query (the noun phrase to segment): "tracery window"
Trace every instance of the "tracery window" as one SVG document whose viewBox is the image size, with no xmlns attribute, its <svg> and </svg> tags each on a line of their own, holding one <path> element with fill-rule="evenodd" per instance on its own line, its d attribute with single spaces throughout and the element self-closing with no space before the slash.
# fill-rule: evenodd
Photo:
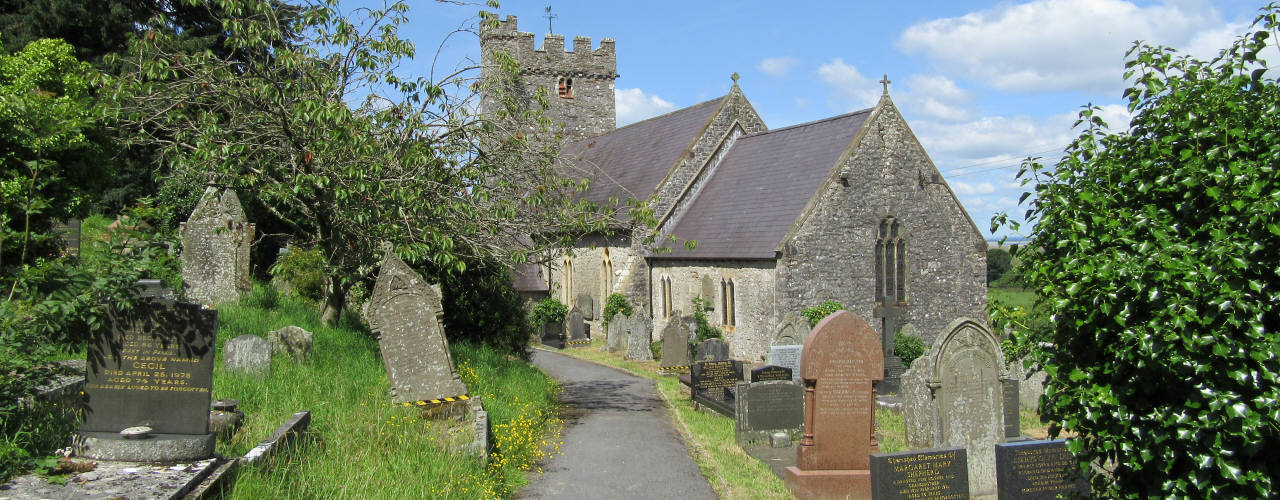
<svg viewBox="0 0 1280 500">
<path fill-rule="evenodd" d="M 900 223 L 894 217 L 887 217 L 881 221 L 878 230 L 875 251 L 875 293 L 876 301 L 880 303 L 893 302 L 906 302 L 905 290 L 906 286 L 905 257 L 905 243 L 901 235 Z"/>
</svg>

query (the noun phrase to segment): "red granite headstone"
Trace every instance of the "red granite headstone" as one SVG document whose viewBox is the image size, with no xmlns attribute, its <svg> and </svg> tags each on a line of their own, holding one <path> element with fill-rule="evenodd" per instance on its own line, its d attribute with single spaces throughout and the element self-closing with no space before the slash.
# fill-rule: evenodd
<svg viewBox="0 0 1280 500">
<path fill-rule="evenodd" d="M 846 311 L 840 311 L 822 320 L 805 341 L 802 357 L 801 375 L 805 385 L 805 414 L 804 433 L 798 449 L 797 466 L 786 468 L 785 480 L 789 489 L 800 499 L 851 498 L 871 498 L 870 454 L 880 452 L 873 435 L 875 396 L 873 383 L 883 378 L 884 362 L 879 337 L 864 319 Z"/>
</svg>

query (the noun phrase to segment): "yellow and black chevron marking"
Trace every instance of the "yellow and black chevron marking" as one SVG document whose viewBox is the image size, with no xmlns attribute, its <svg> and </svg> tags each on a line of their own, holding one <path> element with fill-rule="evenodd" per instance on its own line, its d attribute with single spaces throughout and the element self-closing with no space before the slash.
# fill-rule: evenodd
<svg viewBox="0 0 1280 500">
<path fill-rule="evenodd" d="M 589 344 L 593 341 L 589 340 L 582 340 L 578 341 L 568 341 L 567 344 L 570 345 L 580 345 Z"/>
<path fill-rule="evenodd" d="M 668 366 L 660 367 L 660 371 L 680 372 L 684 372 L 689 371 L 691 365 L 681 365 L 677 366 Z"/>
<path fill-rule="evenodd" d="M 471 399 L 469 395 L 463 394 L 456 396 L 439 399 L 421 400 L 414 402 L 408 402 L 402 403 L 402 406 L 421 406 L 434 405 L 459 401 L 465 401 Z"/>
</svg>

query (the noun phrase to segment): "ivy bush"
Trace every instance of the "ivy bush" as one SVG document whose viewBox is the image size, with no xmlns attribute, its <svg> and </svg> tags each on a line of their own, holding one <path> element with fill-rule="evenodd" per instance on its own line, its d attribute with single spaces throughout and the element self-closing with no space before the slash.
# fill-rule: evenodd
<svg viewBox="0 0 1280 500">
<path fill-rule="evenodd" d="M 534 324 L 539 327 L 549 324 L 563 322 L 567 316 L 568 307 L 555 298 L 547 298 L 537 303 L 533 309 L 531 318 Z"/>
<path fill-rule="evenodd" d="M 695 344 L 710 339 L 723 337 L 723 332 L 718 328 L 711 326 L 706 316 L 706 312 L 712 309 L 709 301 L 699 296 L 692 299 L 695 322 L 696 321 Z"/>
<path fill-rule="evenodd" d="M 623 316 L 630 317 L 634 312 L 633 308 L 625 296 L 620 293 L 612 293 L 607 297 L 602 316 L 603 325 L 606 326 L 611 322 L 613 317 L 618 314 L 622 314 Z"/>
<path fill-rule="evenodd" d="M 1263 9 L 1250 32 L 1207 62 L 1183 56 L 1168 48 L 1136 43 L 1129 53 L 1125 76 L 1132 85 L 1124 94 L 1133 117 L 1126 131 L 1109 133 L 1094 106 L 1085 106 L 1076 125 L 1084 128 L 1055 165 L 1026 161 L 1019 175 L 1035 185 L 1025 220 L 1034 221 L 1031 247 L 1018 253 L 1024 278 L 1041 296 L 1054 320 L 1044 334 L 1015 329 L 1013 339 L 1027 348 L 1046 371 L 1049 381 L 1039 406 L 1052 434 L 1075 433 L 1066 443 L 1090 479 L 1095 496 L 1110 498 L 1266 498 L 1280 490 L 1280 410 L 1280 307 L 1280 152 L 1280 85 L 1259 55 L 1276 51 L 1272 35 L 1280 26 L 1280 4 L 1271 3 Z M 1018 229 L 1007 216 L 997 216 L 992 223 Z"/>
<path fill-rule="evenodd" d="M 281 255 L 271 267 L 270 272 L 273 278 L 287 282 L 298 296 L 313 302 L 317 302 L 323 298 L 325 273 L 325 261 L 323 253 L 317 248 L 310 249 L 295 247 L 289 249 L 288 253 Z"/>
<path fill-rule="evenodd" d="M 837 301 L 830 300 L 824 302 L 817 306 L 807 308 L 802 311 L 802 315 L 809 321 L 810 327 L 813 327 L 825 317 L 838 311 L 846 309 L 844 305 Z"/>
<path fill-rule="evenodd" d="M 905 367 L 909 368 L 912 362 L 923 354 L 925 350 L 924 344 L 921 338 L 911 335 L 909 335 L 898 332 L 894 338 L 894 355 L 901 359 Z"/>
</svg>

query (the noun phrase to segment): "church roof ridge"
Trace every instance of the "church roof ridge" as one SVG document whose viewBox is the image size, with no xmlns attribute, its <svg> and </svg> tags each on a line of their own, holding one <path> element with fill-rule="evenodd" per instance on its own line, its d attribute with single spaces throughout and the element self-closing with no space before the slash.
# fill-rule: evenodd
<svg viewBox="0 0 1280 500">
<path fill-rule="evenodd" d="M 769 134 L 791 130 L 803 127 L 819 125 L 826 122 L 838 120 L 862 114 L 868 114 L 876 109 L 872 107 L 839 115 L 823 118 L 816 120 L 791 125 L 779 128 L 767 130 L 744 136 L 742 138 L 751 137 L 756 137 Z"/>
<path fill-rule="evenodd" d="M 607 135 L 614 132 L 630 128 L 653 121 L 663 119 L 671 115 L 696 109 L 703 106 L 711 105 L 724 99 L 729 96 L 727 94 L 712 99 L 681 108 L 675 109 L 666 113 L 635 122 L 622 127 L 618 127 L 613 130 L 599 135 Z"/>
</svg>

